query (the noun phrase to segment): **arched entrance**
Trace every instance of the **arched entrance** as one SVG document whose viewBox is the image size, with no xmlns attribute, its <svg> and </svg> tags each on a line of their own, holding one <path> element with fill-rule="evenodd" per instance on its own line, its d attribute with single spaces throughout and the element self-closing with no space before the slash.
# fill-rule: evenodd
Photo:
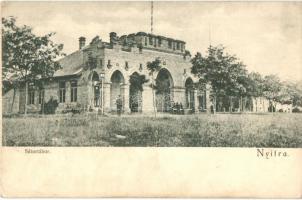
<svg viewBox="0 0 302 200">
<path fill-rule="evenodd" d="M 93 106 L 95 107 L 99 107 L 101 104 L 100 100 L 101 100 L 100 96 L 101 92 L 100 89 L 101 91 L 100 87 L 101 88 L 99 76 L 96 72 L 92 72 L 91 80 L 92 84 L 93 101 Z"/>
<path fill-rule="evenodd" d="M 156 107 L 158 112 L 169 112 L 171 109 L 171 103 L 173 100 L 172 91 L 171 93 L 171 88 L 173 88 L 173 81 L 172 77 L 170 73 L 166 68 L 160 70 L 156 78 Z"/>
<path fill-rule="evenodd" d="M 141 112 L 142 110 L 142 94 L 143 86 L 142 86 L 146 80 L 145 81 L 145 76 L 141 75 L 140 75 L 136 72 L 134 72 L 130 77 L 129 81 L 130 85 L 129 90 L 129 107 L 132 113 L 133 112 Z"/>
<path fill-rule="evenodd" d="M 194 87 L 193 80 L 190 78 L 188 78 L 185 83 L 185 89 L 186 105 L 186 109 L 192 110 L 193 112 L 195 104 L 194 99 Z"/>
<path fill-rule="evenodd" d="M 124 104 L 124 92 L 122 88 L 122 85 L 125 84 L 125 80 L 124 77 L 120 71 L 117 70 L 112 74 L 111 79 L 110 96 L 110 104 L 111 110 L 117 111 L 116 100 L 120 97 L 123 101 Z"/>
</svg>

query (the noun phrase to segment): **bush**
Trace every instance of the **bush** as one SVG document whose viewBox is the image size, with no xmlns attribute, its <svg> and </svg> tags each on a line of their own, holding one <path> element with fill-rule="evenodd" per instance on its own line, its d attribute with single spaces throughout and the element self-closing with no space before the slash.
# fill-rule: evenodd
<svg viewBox="0 0 302 200">
<path fill-rule="evenodd" d="M 55 114 L 55 112 L 58 106 L 58 101 L 54 99 L 51 97 L 49 101 L 46 103 L 44 103 L 44 114 Z M 42 114 L 42 109 L 41 112 Z"/>
<path fill-rule="evenodd" d="M 296 107 L 292 109 L 292 112 L 295 113 L 300 113 L 301 112 L 299 108 L 297 107 Z"/>
</svg>

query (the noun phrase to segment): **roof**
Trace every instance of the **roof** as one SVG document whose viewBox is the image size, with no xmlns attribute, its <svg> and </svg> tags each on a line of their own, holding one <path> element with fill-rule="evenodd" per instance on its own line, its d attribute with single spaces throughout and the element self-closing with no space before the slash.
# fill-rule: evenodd
<svg viewBox="0 0 302 200">
<path fill-rule="evenodd" d="M 84 63 L 84 58 L 83 60 L 84 55 L 82 50 L 79 50 L 59 60 L 59 62 L 62 68 L 54 73 L 54 77 L 67 76 L 72 75 L 76 75 L 80 73 L 82 71 Z"/>
</svg>

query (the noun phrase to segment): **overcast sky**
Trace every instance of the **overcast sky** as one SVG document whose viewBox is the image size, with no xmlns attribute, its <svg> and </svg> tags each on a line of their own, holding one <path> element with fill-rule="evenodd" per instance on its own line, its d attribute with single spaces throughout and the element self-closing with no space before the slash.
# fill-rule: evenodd
<svg viewBox="0 0 302 200">
<path fill-rule="evenodd" d="M 186 47 L 193 55 L 198 51 L 204 54 L 211 40 L 212 45 L 222 44 L 227 47 L 227 51 L 232 54 L 236 54 L 247 66 L 250 71 L 257 71 L 264 75 L 271 74 L 277 74 L 284 80 L 302 80 L 302 2 L 293 3 L 269 2 L 264 3 L 246 2 L 242 3 L 220 2 L 154 2 L 154 33 L 186 41 Z M 109 41 L 109 32 L 115 32 L 119 35 L 132 33 L 141 31 L 150 32 L 150 2 L 41 2 L 11 2 L 2 5 L 3 16 L 13 16 L 17 17 L 18 24 L 25 24 L 33 27 L 36 34 L 44 34 L 52 31 L 56 32 L 55 41 L 64 44 L 64 53 L 71 53 L 78 49 L 78 38 L 82 36 L 86 37 L 88 42 L 98 34 L 103 41 Z"/>
</svg>

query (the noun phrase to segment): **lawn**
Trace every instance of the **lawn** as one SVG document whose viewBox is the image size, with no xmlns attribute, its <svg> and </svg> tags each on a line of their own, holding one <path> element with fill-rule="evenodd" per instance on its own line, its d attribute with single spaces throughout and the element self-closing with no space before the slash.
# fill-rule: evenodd
<svg viewBox="0 0 302 200">
<path fill-rule="evenodd" d="M 171 115 L 164 115 L 156 118 L 142 115 L 116 117 L 116 116 L 74 115 L 27 117 L 3 118 L 3 145 L 8 146 L 144 146 L 176 147 L 177 146 L 187 147 L 191 146 L 208 147 L 302 147 L 302 114 L 268 113 L 266 114 L 221 114 L 209 115 L 205 114 L 181 116 Z"/>
</svg>

